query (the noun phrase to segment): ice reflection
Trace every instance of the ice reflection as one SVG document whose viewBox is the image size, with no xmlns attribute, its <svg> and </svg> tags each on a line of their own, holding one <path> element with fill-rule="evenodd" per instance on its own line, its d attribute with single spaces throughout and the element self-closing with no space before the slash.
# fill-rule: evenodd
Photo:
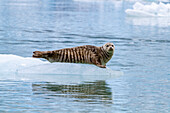
<svg viewBox="0 0 170 113">
<path fill-rule="evenodd" d="M 170 25 L 170 19 L 165 17 L 166 18 L 161 17 L 163 18 L 159 17 L 161 18 L 153 18 L 155 17 L 151 18 L 146 18 L 148 17 L 144 18 L 132 17 L 127 17 L 126 20 L 126 22 L 133 25 L 146 26 L 150 26 L 165 27 L 169 27 Z"/>
</svg>

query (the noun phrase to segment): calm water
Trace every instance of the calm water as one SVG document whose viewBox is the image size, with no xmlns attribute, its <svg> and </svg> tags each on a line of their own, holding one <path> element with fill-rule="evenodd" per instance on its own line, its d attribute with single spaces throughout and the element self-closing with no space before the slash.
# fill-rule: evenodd
<svg viewBox="0 0 170 113">
<path fill-rule="evenodd" d="M 90 112 L 103 113 L 166 113 L 170 112 L 170 30 L 170 18 L 147 18 L 127 17 L 124 11 L 128 8 L 132 8 L 133 2 L 112 1 L 90 2 L 83 2 L 68 0 L 0 0 L 0 54 L 11 54 L 26 57 L 31 57 L 32 51 L 39 50 L 51 50 L 88 44 L 93 45 L 100 46 L 107 42 L 114 42 L 116 49 L 114 56 L 108 64 L 108 67 L 113 70 L 124 72 L 123 76 L 114 79 L 106 80 L 97 80 L 97 75 L 95 81 L 88 81 L 77 84 L 62 84 L 47 82 L 49 81 L 43 82 L 33 81 L 35 82 L 26 81 L 0 80 L 0 112 L 8 112 L 17 113 L 21 112 L 50 113 L 58 112 L 69 113 L 86 113 Z M 5 78 L 9 78 L 7 74 Z M 55 75 L 59 77 L 63 75 Z"/>
</svg>

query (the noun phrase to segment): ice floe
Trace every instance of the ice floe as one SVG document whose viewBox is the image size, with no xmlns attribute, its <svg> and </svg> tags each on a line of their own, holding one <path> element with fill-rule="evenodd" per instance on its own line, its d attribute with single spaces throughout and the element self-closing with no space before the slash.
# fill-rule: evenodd
<svg viewBox="0 0 170 113">
<path fill-rule="evenodd" d="M 108 68 L 105 69 L 99 68 L 93 65 L 83 64 L 60 63 L 50 63 L 46 61 L 42 61 L 42 60 L 29 57 L 30 58 L 20 57 L 22 56 L 10 55 L 0 54 L 0 71 L 1 77 L 0 75 L 0 80 L 12 79 L 13 80 L 23 80 L 44 81 L 62 83 L 75 83 L 83 81 L 102 80 L 104 80 L 117 77 L 123 75 L 123 73 L 119 71 L 114 71 Z"/>
<path fill-rule="evenodd" d="M 170 4 L 165 4 L 161 2 L 158 4 L 154 3 L 154 2 L 149 5 L 145 5 L 141 3 L 137 2 L 133 5 L 133 9 L 129 9 L 125 10 L 126 14 L 129 16 L 145 17 L 170 17 Z"/>
</svg>

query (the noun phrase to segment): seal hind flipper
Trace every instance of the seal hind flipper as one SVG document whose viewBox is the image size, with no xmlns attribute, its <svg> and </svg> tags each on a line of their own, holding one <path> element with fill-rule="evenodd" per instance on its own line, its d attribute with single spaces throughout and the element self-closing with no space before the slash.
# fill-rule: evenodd
<svg viewBox="0 0 170 113">
<path fill-rule="evenodd" d="M 43 55 L 41 51 L 34 51 L 32 57 L 35 58 L 42 58 Z"/>
<path fill-rule="evenodd" d="M 53 55 L 53 51 L 36 51 L 32 52 L 34 53 L 32 57 L 35 58 L 47 58 L 52 56 Z"/>
</svg>

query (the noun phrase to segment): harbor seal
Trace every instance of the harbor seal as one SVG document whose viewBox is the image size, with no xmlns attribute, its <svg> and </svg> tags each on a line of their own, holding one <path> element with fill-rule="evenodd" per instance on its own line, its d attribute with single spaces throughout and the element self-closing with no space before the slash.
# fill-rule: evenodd
<svg viewBox="0 0 170 113">
<path fill-rule="evenodd" d="M 57 62 L 74 63 L 80 63 L 89 64 L 93 64 L 101 68 L 106 68 L 106 64 L 112 57 L 114 53 L 115 47 L 113 43 L 107 43 L 100 47 L 98 47 L 90 45 L 79 46 L 77 47 L 61 49 L 57 50 L 49 51 L 34 51 L 33 54 L 33 58 L 43 58 L 47 60 L 52 63 L 53 62 Z"/>
</svg>

